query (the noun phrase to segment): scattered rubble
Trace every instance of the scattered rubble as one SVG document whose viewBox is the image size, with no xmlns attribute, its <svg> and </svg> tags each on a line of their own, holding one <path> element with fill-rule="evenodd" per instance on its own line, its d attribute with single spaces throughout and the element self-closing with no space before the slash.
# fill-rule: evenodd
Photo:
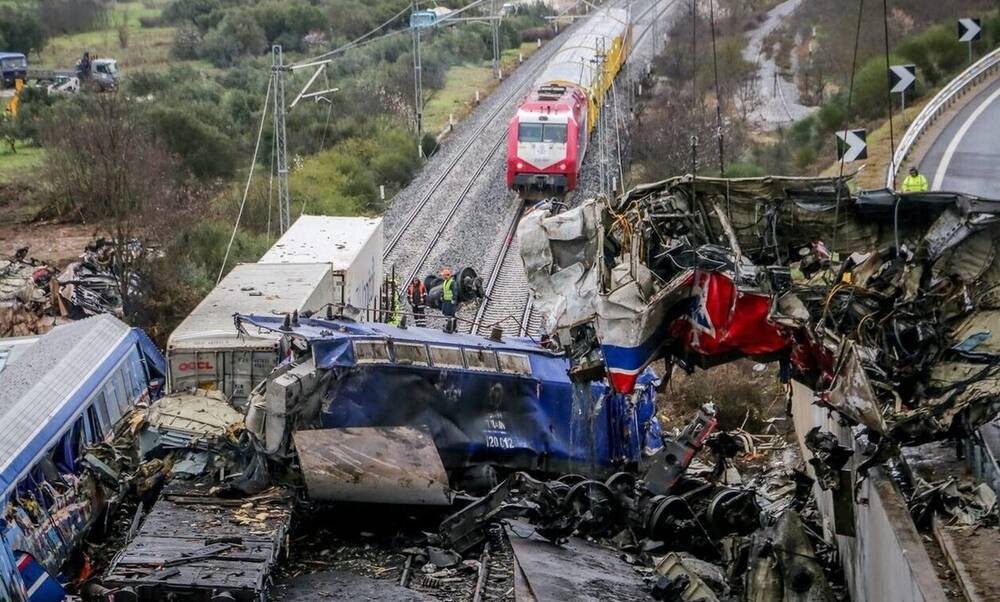
<svg viewBox="0 0 1000 602">
<path fill-rule="evenodd" d="M 119 276 L 121 272 L 117 257 L 118 245 L 114 242 L 100 237 L 87 246 L 79 261 L 71 263 L 62 271 L 44 262 L 29 256 L 29 247 L 20 248 L 9 259 L 0 259 L 0 337 L 43 334 L 59 324 L 84 317 L 105 313 L 121 317 L 123 312 Z M 131 241 L 125 248 L 125 252 L 135 255 L 145 252 L 137 241 Z M 129 275 L 129 289 L 135 293 L 142 288 L 137 274 Z"/>
</svg>

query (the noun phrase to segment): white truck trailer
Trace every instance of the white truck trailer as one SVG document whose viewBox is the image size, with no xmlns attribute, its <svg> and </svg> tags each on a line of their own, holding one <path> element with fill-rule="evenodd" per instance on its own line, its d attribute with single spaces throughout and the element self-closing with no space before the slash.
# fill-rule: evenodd
<svg viewBox="0 0 1000 602">
<path fill-rule="evenodd" d="M 302 216 L 257 263 L 237 265 L 174 331 L 168 339 L 167 358 L 169 367 L 168 390 L 172 392 L 196 388 L 220 390 L 237 404 L 244 402 L 252 388 L 270 374 L 278 360 L 278 337 L 271 334 L 250 332 L 250 336 L 240 337 L 234 327 L 233 313 L 280 314 L 321 310 L 328 304 L 349 304 L 360 309 L 368 308 L 376 300 L 382 278 L 383 233 L 381 219 L 314 216 Z"/>
<path fill-rule="evenodd" d="M 382 259 L 384 247 L 382 218 L 319 216 L 302 215 L 258 262 L 260 263 L 283 264 L 328 263 L 333 274 L 335 291 L 333 302 L 337 304 L 348 304 L 358 309 L 372 308 L 378 296 L 383 277 L 383 266 Z M 368 319 L 377 318 L 372 314 Z"/>
</svg>

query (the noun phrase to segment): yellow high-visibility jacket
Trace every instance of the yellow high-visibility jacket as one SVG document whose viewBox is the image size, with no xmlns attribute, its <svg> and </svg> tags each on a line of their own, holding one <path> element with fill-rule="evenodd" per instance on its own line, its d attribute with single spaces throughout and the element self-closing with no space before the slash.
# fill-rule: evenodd
<svg viewBox="0 0 1000 602">
<path fill-rule="evenodd" d="M 916 176 L 908 175 L 904 180 L 902 184 L 902 192 L 906 193 L 911 192 L 920 192 L 929 190 L 929 185 L 926 177 L 922 174 L 917 174 Z"/>
</svg>

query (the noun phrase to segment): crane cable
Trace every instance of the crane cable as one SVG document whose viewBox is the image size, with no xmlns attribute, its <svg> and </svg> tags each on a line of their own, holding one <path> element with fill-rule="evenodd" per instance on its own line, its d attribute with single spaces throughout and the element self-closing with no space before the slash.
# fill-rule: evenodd
<svg viewBox="0 0 1000 602">
<path fill-rule="evenodd" d="M 852 63 L 849 80 L 849 87 L 846 107 L 845 120 L 851 117 L 852 100 L 860 38 L 861 29 L 864 10 L 864 0 L 859 0 L 859 6 L 854 45 Z M 833 229 L 833 243 L 834 251 L 837 247 L 837 242 L 839 227 L 839 218 L 842 190 L 842 185 L 846 153 L 843 153 L 839 160 L 839 170 L 838 179 L 836 187 L 836 202 Z M 845 121 L 844 127 L 845 131 L 847 126 Z"/>
<path fill-rule="evenodd" d="M 257 136 L 252 160 L 245 188 L 239 210 L 230 239 L 228 243 L 222 264 L 217 278 L 216 285 L 221 281 L 244 210 L 250 189 L 260 147 L 261 140 L 270 100 L 273 81 L 273 77 L 269 79 L 262 108 L 261 120 Z"/>
<path fill-rule="evenodd" d="M 716 33 L 716 25 L 714 11 L 714 0 L 709 0 L 713 63 L 714 80 L 716 100 L 717 136 L 718 142 L 720 175 L 725 178 L 724 147 L 724 140 L 721 105 L 722 101 L 722 97 L 719 80 Z"/>
<path fill-rule="evenodd" d="M 886 73 L 890 73 L 890 53 L 889 34 L 888 19 L 887 0 L 883 0 L 884 52 L 885 50 Z M 893 121 L 893 107 L 891 86 L 887 86 L 887 91 L 889 114 L 890 156 L 890 161 L 894 163 L 895 157 L 894 126 Z M 890 165 L 891 168 L 895 174 L 895 165 Z"/>
</svg>

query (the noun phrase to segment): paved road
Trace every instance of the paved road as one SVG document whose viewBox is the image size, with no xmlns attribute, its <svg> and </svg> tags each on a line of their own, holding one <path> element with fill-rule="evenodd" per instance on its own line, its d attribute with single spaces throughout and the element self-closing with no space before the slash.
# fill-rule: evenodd
<svg viewBox="0 0 1000 602">
<path fill-rule="evenodd" d="M 931 189 L 962 192 L 993 199 L 1000 199 L 1000 78 L 984 87 L 955 115 L 934 142 L 920 164 L 920 168 L 931 184 Z M 899 182 L 905 176 L 908 166 L 903 165 L 900 171 Z"/>
<path fill-rule="evenodd" d="M 818 108 L 801 105 L 799 90 L 794 80 L 786 79 L 773 59 L 765 56 L 764 42 L 769 35 L 789 18 L 801 4 L 803 0 L 786 0 L 769 11 L 764 21 L 756 28 L 747 32 L 747 44 L 742 53 L 744 60 L 757 65 L 756 97 L 748 103 L 753 107 L 750 116 L 753 121 L 769 131 L 808 116 Z M 797 72 L 797 59 L 793 51 L 791 58 L 792 62 L 792 73 Z"/>
</svg>

